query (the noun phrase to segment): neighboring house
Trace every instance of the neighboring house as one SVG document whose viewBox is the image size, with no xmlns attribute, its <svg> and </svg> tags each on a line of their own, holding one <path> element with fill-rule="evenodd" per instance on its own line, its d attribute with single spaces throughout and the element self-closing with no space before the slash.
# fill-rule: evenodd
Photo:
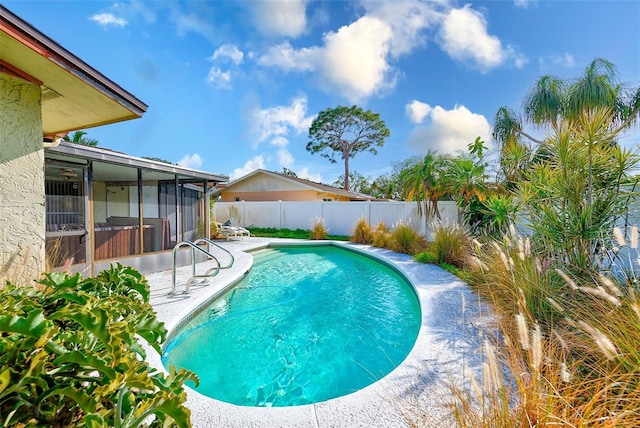
<svg viewBox="0 0 640 428">
<path fill-rule="evenodd" d="M 266 170 L 258 169 L 220 188 L 215 192 L 221 202 L 246 201 L 363 201 L 374 199 L 373 197 L 314 182 L 309 180 L 284 175 Z"/>
<path fill-rule="evenodd" d="M 208 227 L 208 188 L 218 182 L 229 180 L 226 176 L 209 174 L 100 149 L 59 142 L 58 137 L 68 132 L 142 117 L 148 106 L 0 4 L 0 281 L 37 278 L 44 271 L 46 255 L 57 265 L 67 256 L 75 257 L 73 269 L 91 275 L 115 259 L 145 271 L 171 268 L 171 252 L 165 250 L 177 241 L 190 238 L 199 229 Z"/>
</svg>

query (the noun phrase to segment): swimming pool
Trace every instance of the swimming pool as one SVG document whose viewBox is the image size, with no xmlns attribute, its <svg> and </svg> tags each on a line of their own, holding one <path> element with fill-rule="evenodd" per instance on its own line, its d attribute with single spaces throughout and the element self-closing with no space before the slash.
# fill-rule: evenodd
<svg viewBox="0 0 640 428">
<path fill-rule="evenodd" d="M 329 246 L 279 247 L 254 253 L 254 267 L 243 281 L 212 303 L 179 331 L 168 345 L 163 355 L 163 364 L 190 369 L 199 375 L 202 384 L 195 389 L 205 395 L 230 403 L 246 406 L 293 406 L 323 401 L 356 391 L 385 376 L 404 360 L 412 348 L 419 330 L 421 317 L 418 301 L 412 286 L 395 270 L 368 257 L 344 249 Z"/>
</svg>

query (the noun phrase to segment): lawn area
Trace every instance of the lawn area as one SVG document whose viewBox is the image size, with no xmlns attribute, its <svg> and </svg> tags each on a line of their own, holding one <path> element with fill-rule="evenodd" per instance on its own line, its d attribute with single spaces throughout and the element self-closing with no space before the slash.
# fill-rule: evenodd
<svg viewBox="0 0 640 428">
<path fill-rule="evenodd" d="M 246 227 L 251 232 L 252 236 L 263 237 L 281 238 L 302 239 L 311 239 L 311 231 L 302 229 L 296 229 L 294 230 L 285 228 L 281 229 L 271 228 L 266 228 Z M 348 241 L 350 237 L 341 235 L 327 235 L 326 239 L 341 241 Z"/>
</svg>

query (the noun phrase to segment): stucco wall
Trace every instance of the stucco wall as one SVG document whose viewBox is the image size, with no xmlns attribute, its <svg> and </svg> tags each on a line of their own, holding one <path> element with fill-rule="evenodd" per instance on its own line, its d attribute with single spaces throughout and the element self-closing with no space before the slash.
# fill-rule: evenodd
<svg viewBox="0 0 640 428">
<path fill-rule="evenodd" d="M 38 85 L 0 73 L 0 280 L 3 285 L 7 279 L 20 284 L 28 284 L 39 277 L 45 268 L 45 204 L 44 181 L 44 153 L 42 140 L 41 93 Z"/>
</svg>

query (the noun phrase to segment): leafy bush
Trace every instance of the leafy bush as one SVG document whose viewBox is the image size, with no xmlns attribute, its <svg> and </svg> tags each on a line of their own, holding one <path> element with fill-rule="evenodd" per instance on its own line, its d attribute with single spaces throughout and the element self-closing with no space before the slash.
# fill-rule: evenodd
<svg viewBox="0 0 640 428">
<path fill-rule="evenodd" d="M 324 225 L 324 221 L 320 216 L 314 219 L 312 227 L 310 234 L 310 239 L 315 240 L 322 240 L 327 239 L 328 235 L 328 231 Z"/>
<path fill-rule="evenodd" d="M 363 244 L 370 244 L 373 239 L 373 232 L 371 227 L 368 223 L 364 217 L 360 217 L 353 231 L 353 235 L 350 239 L 350 241 Z"/>
<path fill-rule="evenodd" d="M 426 242 L 422 236 L 414 229 L 405 223 L 399 222 L 396 227 L 392 230 L 391 235 L 390 249 L 394 251 L 412 255 L 416 253 L 426 246 Z"/>
<path fill-rule="evenodd" d="M 432 253 L 428 251 L 418 252 L 414 257 L 414 258 L 417 262 L 429 264 L 437 264 L 438 260 L 436 256 Z"/>
<path fill-rule="evenodd" d="M 390 246 L 391 239 L 391 235 L 385 223 L 383 222 L 379 222 L 376 228 L 373 232 L 371 243 L 374 247 L 385 248 Z"/>
<path fill-rule="evenodd" d="M 615 133 L 611 133 L 611 126 L 606 120 L 606 111 L 595 110 L 592 115 L 581 116 L 579 123 L 572 126 L 565 124 L 556 130 L 556 134 L 546 140 L 545 147 L 552 161 L 537 164 L 525 173 L 525 179 L 517 184 L 516 197 L 522 204 L 523 223 L 531 230 L 532 242 L 538 253 L 545 253 L 551 258 L 565 261 L 565 268 L 572 272 L 597 269 L 602 258 L 601 236 L 610 231 L 629 209 L 629 198 L 634 193 L 622 183 L 629 178 L 640 161 L 640 155 L 610 141 L 616 141 Z"/>
<path fill-rule="evenodd" d="M 190 412 L 183 404 L 187 398 L 182 385 L 187 380 L 198 382 L 196 375 L 182 369 L 177 372 L 172 368 L 167 376 L 150 368 L 144 360 L 145 352 L 138 340 L 143 339 L 159 353 L 167 332 L 162 323 L 158 321 L 149 302 L 149 289 L 145 279 L 136 271 L 118 264 L 94 278 L 86 279 L 61 273 L 48 273 L 37 287 L 17 287 L 9 283 L 0 293 L 0 422 L 4 426 L 69 426 L 88 427 L 190 426 Z"/>
<path fill-rule="evenodd" d="M 462 214 L 466 224 L 468 225 L 472 233 L 476 235 L 487 235 L 498 240 L 503 235 L 509 231 L 509 225 L 514 224 L 516 220 L 519 209 L 519 205 L 513 194 L 507 194 L 497 193 L 495 194 L 489 194 L 486 199 L 481 201 L 476 197 L 472 198 L 464 208 Z"/>
</svg>

